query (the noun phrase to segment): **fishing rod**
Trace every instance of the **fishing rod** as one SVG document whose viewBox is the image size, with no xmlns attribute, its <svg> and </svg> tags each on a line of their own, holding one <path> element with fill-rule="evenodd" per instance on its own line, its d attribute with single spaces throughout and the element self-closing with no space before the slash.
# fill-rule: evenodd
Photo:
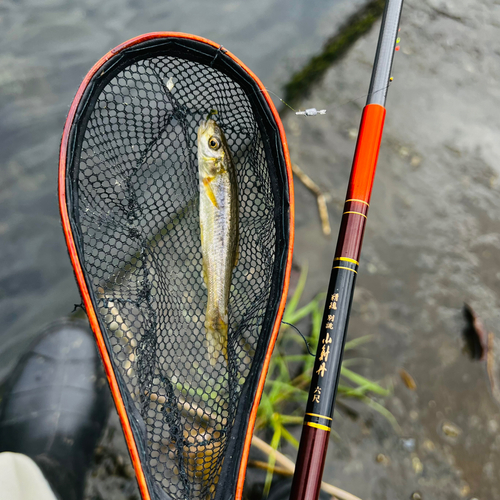
<svg viewBox="0 0 500 500">
<path fill-rule="evenodd" d="M 403 0 L 387 0 L 383 15 L 367 101 L 363 111 L 359 132 L 332 269 L 304 421 L 290 500 L 317 500 L 319 496 L 341 367 L 342 359 L 364 232 L 386 114 L 385 104 L 394 54 L 397 45 L 399 24 Z"/>
</svg>

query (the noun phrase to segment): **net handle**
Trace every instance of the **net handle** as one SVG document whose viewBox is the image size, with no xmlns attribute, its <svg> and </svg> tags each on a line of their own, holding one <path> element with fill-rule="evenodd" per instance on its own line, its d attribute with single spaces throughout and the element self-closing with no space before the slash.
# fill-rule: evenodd
<svg viewBox="0 0 500 500">
<path fill-rule="evenodd" d="M 364 108 L 347 193 L 328 290 L 302 432 L 290 500 L 318 500 L 330 433 L 345 341 L 366 220 L 382 136 L 386 111 L 384 106 L 390 79 L 390 74 L 396 45 L 403 0 L 386 0 L 367 102 Z M 384 89 L 377 92 L 372 89 Z"/>
<path fill-rule="evenodd" d="M 293 179 L 290 156 L 283 126 L 273 102 L 263 84 L 247 66 L 234 55 L 215 42 L 195 35 L 177 32 L 152 32 L 131 39 L 117 46 L 101 58 L 92 68 L 82 82 L 72 103 L 65 124 L 60 147 L 58 185 L 58 193 L 59 207 L 63 230 L 73 268 L 90 324 L 93 331 L 123 430 L 135 472 L 142 500 L 152 500 L 154 493 L 149 491 L 147 480 L 141 464 L 141 458 L 134 437 L 131 425 L 112 365 L 92 302 L 81 263 L 78 254 L 71 226 L 68 207 L 66 168 L 70 146 L 70 136 L 80 103 L 84 98 L 88 85 L 104 64 L 124 50 L 149 40 L 172 37 L 193 40 L 210 45 L 222 51 L 244 70 L 257 84 L 271 111 L 279 131 L 283 153 L 286 165 L 289 206 L 289 242 L 284 280 L 279 308 L 275 320 L 269 344 L 249 417 L 236 483 L 236 492 L 234 500 L 241 500 L 249 452 L 259 403 L 262 393 L 273 349 L 279 330 L 285 306 L 291 270 L 294 239 L 294 198 Z"/>
</svg>

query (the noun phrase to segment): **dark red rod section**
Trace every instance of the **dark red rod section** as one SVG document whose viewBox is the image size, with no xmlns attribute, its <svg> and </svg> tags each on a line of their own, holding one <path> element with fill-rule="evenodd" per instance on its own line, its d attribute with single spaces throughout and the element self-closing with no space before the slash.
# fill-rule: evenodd
<svg viewBox="0 0 500 500">
<path fill-rule="evenodd" d="M 332 269 L 308 399 L 290 500 L 318 500 L 330 433 L 345 341 L 362 243 L 381 141 L 386 111 L 384 106 L 390 79 L 390 75 L 397 38 L 399 22 L 403 0 L 387 0 L 383 16 L 367 102 L 362 115 L 360 127 Z"/>
</svg>

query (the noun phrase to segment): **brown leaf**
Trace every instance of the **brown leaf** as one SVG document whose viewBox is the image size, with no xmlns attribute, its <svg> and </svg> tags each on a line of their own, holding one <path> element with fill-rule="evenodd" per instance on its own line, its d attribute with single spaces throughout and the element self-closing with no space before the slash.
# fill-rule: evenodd
<svg viewBox="0 0 500 500">
<path fill-rule="evenodd" d="M 404 369 L 400 369 L 399 372 L 400 376 L 407 388 L 411 390 L 415 390 L 417 387 L 417 385 L 415 381 L 411 375 L 406 371 Z"/>
</svg>

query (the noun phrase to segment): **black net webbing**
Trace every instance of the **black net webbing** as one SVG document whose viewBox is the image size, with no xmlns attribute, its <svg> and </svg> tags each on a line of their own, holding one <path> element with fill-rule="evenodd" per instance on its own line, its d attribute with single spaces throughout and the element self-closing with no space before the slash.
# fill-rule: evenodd
<svg viewBox="0 0 500 500">
<path fill-rule="evenodd" d="M 73 235 L 90 294 L 130 419 L 151 495 L 156 499 L 229 498 L 233 497 L 247 422 L 282 292 L 289 240 L 287 175 L 278 128 L 256 83 L 225 53 L 201 42 L 172 38 L 143 42 L 108 60 L 92 79 L 79 105 L 70 134 L 67 164 L 67 201 Z M 212 110 L 227 139 L 236 166 L 239 203 L 239 258 L 232 275 L 229 305 L 228 359 L 211 366 L 204 339 L 207 290 L 202 276 L 197 153 L 197 131 L 200 121 Z"/>
</svg>

